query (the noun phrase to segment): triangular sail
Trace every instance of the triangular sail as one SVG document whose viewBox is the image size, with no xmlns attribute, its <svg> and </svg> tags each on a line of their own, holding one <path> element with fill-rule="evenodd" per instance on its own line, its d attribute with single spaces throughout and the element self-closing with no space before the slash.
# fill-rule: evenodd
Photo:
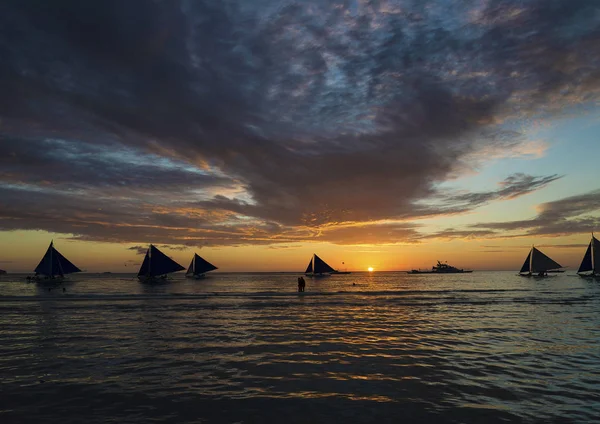
<svg viewBox="0 0 600 424">
<path fill-rule="evenodd" d="M 201 257 L 199 255 L 195 254 L 189 269 L 188 268 L 187 274 L 192 273 L 196 275 L 203 274 L 210 271 L 218 269 L 218 268 Z"/>
<path fill-rule="evenodd" d="M 592 242 L 590 242 L 587 249 L 579 268 L 577 272 L 580 273 L 584 272 L 593 271 L 592 256 Z"/>
<path fill-rule="evenodd" d="M 72 273 L 81 272 L 81 270 L 67 259 L 55 249 L 54 248 L 53 256 L 57 256 L 62 272 L 62 274 L 68 274 Z"/>
<path fill-rule="evenodd" d="M 305 274 L 309 274 L 313 272 L 313 264 L 312 257 L 309 263 L 305 272 Z"/>
<path fill-rule="evenodd" d="M 195 257 L 193 257 L 191 262 L 186 272 L 186 275 L 195 273 L 194 272 L 194 267 Z"/>
<path fill-rule="evenodd" d="M 150 274 L 149 273 L 150 253 L 150 249 L 148 249 L 145 256 L 138 273 L 138 276 L 142 276 Z"/>
<path fill-rule="evenodd" d="M 156 246 L 151 245 L 150 247 L 151 253 L 150 260 L 150 276 L 157 276 L 179 271 L 186 269 L 167 256 L 155 247 Z"/>
<path fill-rule="evenodd" d="M 335 270 L 315 254 L 314 257 L 314 273 L 317 274 L 325 273 L 334 272 Z"/>
<path fill-rule="evenodd" d="M 530 251 L 520 271 L 520 273 L 526 273 L 530 272 L 531 253 L 531 251 Z"/>
<path fill-rule="evenodd" d="M 61 276 L 76 272 L 81 272 L 81 270 L 73 264 L 62 255 L 53 247 L 53 243 L 51 242 L 49 247 L 34 272 L 39 275 L 52 276 Z"/>
<path fill-rule="evenodd" d="M 139 272 L 137 276 L 144 276 L 155 277 L 186 269 L 163 253 L 151 244 Z"/>
<path fill-rule="evenodd" d="M 531 271 L 534 273 L 547 272 L 545 271 L 552 270 L 562 268 L 562 266 L 540 251 L 534 247 L 532 250 L 532 260 Z"/>
</svg>

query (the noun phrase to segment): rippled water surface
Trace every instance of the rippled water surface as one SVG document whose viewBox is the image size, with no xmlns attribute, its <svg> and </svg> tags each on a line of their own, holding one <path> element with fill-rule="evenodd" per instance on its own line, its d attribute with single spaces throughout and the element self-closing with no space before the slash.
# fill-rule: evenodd
<svg viewBox="0 0 600 424">
<path fill-rule="evenodd" d="M 318 280 L 307 279 L 307 293 L 296 294 L 296 274 L 215 274 L 203 281 L 188 281 L 179 277 L 165 285 L 144 286 L 126 275 L 78 275 L 62 289 L 51 290 L 27 283 L 20 277 L 3 276 L 0 285 L 0 423 L 25 422 L 98 423 L 199 422 L 261 423 L 270 422 L 434 422 L 438 423 L 481 422 L 593 422 L 600 416 L 600 283 L 564 274 L 543 280 L 521 278 L 511 273 L 477 273 L 441 276 L 386 273 L 340 275 Z"/>
</svg>

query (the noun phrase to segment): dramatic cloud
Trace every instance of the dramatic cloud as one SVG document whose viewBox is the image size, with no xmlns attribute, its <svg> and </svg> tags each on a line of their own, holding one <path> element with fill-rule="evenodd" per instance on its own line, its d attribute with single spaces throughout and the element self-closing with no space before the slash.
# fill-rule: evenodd
<svg viewBox="0 0 600 424">
<path fill-rule="evenodd" d="M 557 175 L 552 175 L 543 177 L 527 175 L 522 173 L 518 173 L 509 176 L 503 181 L 499 183 L 499 189 L 485 192 L 474 192 L 454 194 L 448 194 L 448 189 L 431 196 L 431 206 L 425 207 L 418 212 L 422 215 L 428 214 L 449 213 L 457 213 L 467 211 L 496 200 L 508 200 L 516 198 L 532 192 L 542 188 L 561 177 Z"/>
<path fill-rule="evenodd" d="M 436 185 L 470 166 L 470 160 L 483 152 L 511 151 L 534 155 L 543 145 L 531 147 L 518 132 L 501 128 L 502 123 L 535 115 L 559 113 L 572 106 L 597 101 L 600 85 L 600 4 L 584 0 L 427 1 L 324 1 L 263 0 L 254 2 L 109 0 L 7 0 L 0 3 L 0 191 L 0 229 L 41 229 L 72 234 L 80 239 L 196 245 L 291 243 L 312 240 L 353 243 L 418 239 L 417 228 L 406 221 L 437 213 L 457 213 L 494 200 L 509 199 L 545 186 L 558 177 L 511 176 L 497 192 L 458 194 L 441 207 L 424 208 L 421 202 L 437 198 Z M 499 228 L 485 227 L 476 231 L 495 231 Z"/>
<path fill-rule="evenodd" d="M 569 197 L 555 201 L 541 204 L 539 213 L 534 219 L 503 222 L 479 223 L 471 227 L 487 229 L 496 233 L 516 231 L 521 235 L 553 236 L 580 233 L 589 233 L 600 225 L 600 191 L 594 191 L 585 194 Z"/>
</svg>

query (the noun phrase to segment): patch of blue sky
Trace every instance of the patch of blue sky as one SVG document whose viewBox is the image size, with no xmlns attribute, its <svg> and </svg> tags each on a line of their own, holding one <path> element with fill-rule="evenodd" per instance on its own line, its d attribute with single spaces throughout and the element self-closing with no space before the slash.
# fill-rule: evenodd
<svg viewBox="0 0 600 424">
<path fill-rule="evenodd" d="M 529 156 L 494 159 L 482 166 L 478 173 L 465 176 L 457 180 L 444 182 L 437 187 L 441 190 L 458 190 L 472 192 L 490 191 L 501 188 L 498 184 L 511 174 L 522 173 L 538 176 L 557 174 L 564 176 L 543 188 L 516 198 L 494 201 L 467 213 L 456 215 L 439 217 L 423 220 L 432 225 L 449 226 L 459 226 L 471 224 L 475 222 L 508 221 L 534 218 L 537 214 L 537 207 L 543 203 L 600 189 L 600 168 L 597 161 L 600 156 L 600 143 L 597 138 L 600 131 L 600 116 L 596 115 L 555 120 L 543 128 L 527 134 L 526 138 L 530 140 L 542 140 L 549 144 L 543 157 L 533 158 Z"/>
<path fill-rule="evenodd" d="M 46 185 L 38 185 L 22 183 L 12 184 L 14 183 L 0 183 L 0 187 L 11 190 L 27 192 L 34 193 L 43 193 L 44 195 L 53 194 L 66 194 L 70 195 L 81 194 L 85 194 L 85 190 L 82 190 L 70 188 L 66 190 L 62 189 L 58 189 L 52 186 Z"/>
<path fill-rule="evenodd" d="M 440 184 L 441 188 L 455 188 L 472 191 L 489 190 L 511 174 L 522 173 L 538 176 L 557 174 L 565 177 L 552 183 L 552 187 L 559 187 L 563 193 L 554 192 L 553 198 L 563 195 L 571 195 L 585 192 L 595 188 L 600 188 L 600 169 L 597 158 L 600 157 L 600 143 L 597 135 L 600 131 L 600 113 L 577 117 L 572 117 L 545 121 L 538 129 L 531 128 L 524 133 L 523 143 L 543 143 L 548 148 L 537 158 L 534 152 L 526 150 L 520 151 L 517 145 L 514 151 L 506 151 L 504 156 L 493 157 L 487 160 L 472 173 L 468 173 L 460 178 Z"/>
<path fill-rule="evenodd" d="M 165 169 L 186 171 L 187 172 L 202 175 L 215 175 L 212 173 L 184 162 L 174 160 L 169 158 L 151 154 L 142 153 L 138 150 L 134 149 L 128 149 L 124 148 L 114 151 L 103 151 L 99 153 L 102 157 L 104 159 L 125 164 L 131 164 L 141 166 L 153 166 Z"/>
<path fill-rule="evenodd" d="M 48 150 L 48 154 L 63 159 L 75 160 L 90 157 L 99 158 L 107 162 L 114 163 L 130 164 L 141 166 L 153 166 L 160 167 L 164 169 L 179 170 L 202 175 L 215 175 L 217 172 L 212 173 L 185 162 L 175 160 L 161 156 L 142 152 L 136 149 L 112 145 L 107 148 L 107 146 L 84 143 L 79 141 L 48 138 L 42 142 L 51 145 L 51 149 Z"/>
</svg>

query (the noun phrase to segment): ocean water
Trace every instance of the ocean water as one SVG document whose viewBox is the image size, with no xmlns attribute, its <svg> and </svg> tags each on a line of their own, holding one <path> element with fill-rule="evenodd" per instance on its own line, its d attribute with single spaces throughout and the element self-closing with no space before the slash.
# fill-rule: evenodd
<svg viewBox="0 0 600 424">
<path fill-rule="evenodd" d="M 565 274 L 542 280 L 521 278 L 510 272 L 479 272 L 444 276 L 391 273 L 357 273 L 307 281 L 306 293 L 297 294 L 296 274 L 215 274 L 203 281 L 192 281 L 177 277 L 168 285 L 141 285 L 129 275 L 78 275 L 65 285 L 66 293 L 25 283 L 22 276 L 3 276 L 0 280 L 0 423 L 282 423 L 414 423 L 599 422 L 600 414 L 600 283 Z"/>
</svg>

